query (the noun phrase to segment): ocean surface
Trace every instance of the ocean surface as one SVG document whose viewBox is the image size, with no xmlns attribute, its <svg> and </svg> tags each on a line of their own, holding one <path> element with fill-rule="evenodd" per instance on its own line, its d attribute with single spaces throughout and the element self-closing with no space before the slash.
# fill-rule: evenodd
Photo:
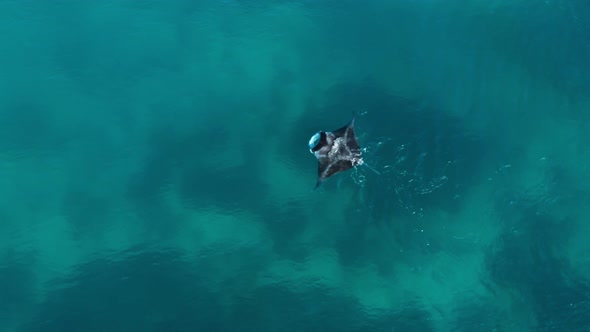
<svg viewBox="0 0 590 332">
<path fill-rule="evenodd" d="M 590 331 L 590 2 L 582 0 L 396 0 L 303 0 L 299 1 L 237 0 L 0 0 L 0 332 L 365 331 L 404 332 L 461 332 Z M 366 164 L 333 176 L 315 190 L 318 163 L 308 149 L 308 141 L 317 130 L 331 131 L 346 125 L 356 113 L 355 127 Z"/>
</svg>

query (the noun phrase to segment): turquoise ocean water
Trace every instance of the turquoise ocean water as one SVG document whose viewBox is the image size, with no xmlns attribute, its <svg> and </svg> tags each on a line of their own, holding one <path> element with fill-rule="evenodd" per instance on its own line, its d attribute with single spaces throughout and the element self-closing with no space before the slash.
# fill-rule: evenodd
<svg viewBox="0 0 590 332">
<path fill-rule="evenodd" d="M 0 0 L 0 332 L 358 331 L 418 332 L 590 331 L 590 3 L 580 0 L 349 1 L 161 0 L 82 1 Z M 365 162 L 380 173 L 363 166 L 337 175 L 314 191 L 318 167 L 306 144 L 316 131 L 337 129 L 349 121 L 354 111 Z"/>
</svg>

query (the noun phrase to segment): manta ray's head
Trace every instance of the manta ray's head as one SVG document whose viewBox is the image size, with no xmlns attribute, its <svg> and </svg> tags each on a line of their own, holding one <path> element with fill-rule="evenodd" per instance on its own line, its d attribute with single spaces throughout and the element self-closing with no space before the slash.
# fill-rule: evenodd
<svg viewBox="0 0 590 332">
<path fill-rule="evenodd" d="M 313 135 L 310 139 L 308 145 L 311 153 L 319 157 L 328 153 L 333 145 L 334 137 L 334 133 L 321 131 Z"/>
<path fill-rule="evenodd" d="M 310 139 L 308 144 L 310 151 L 313 155 L 314 152 L 314 149 L 319 145 L 321 138 L 321 134 L 324 132 L 317 132 L 317 133 L 313 135 Z"/>
</svg>

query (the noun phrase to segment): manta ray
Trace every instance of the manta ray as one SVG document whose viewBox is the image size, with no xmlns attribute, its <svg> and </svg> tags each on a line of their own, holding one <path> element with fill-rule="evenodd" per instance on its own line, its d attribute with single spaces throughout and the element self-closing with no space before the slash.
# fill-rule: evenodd
<svg viewBox="0 0 590 332">
<path fill-rule="evenodd" d="M 354 129 L 354 124 L 355 118 L 353 114 L 352 120 L 345 126 L 332 132 L 326 131 L 319 131 L 311 137 L 308 144 L 310 152 L 315 156 L 318 161 L 318 177 L 314 189 L 319 187 L 327 178 L 350 169 L 358 165 L 364 165 L 361 151 Z"/>
</svg>

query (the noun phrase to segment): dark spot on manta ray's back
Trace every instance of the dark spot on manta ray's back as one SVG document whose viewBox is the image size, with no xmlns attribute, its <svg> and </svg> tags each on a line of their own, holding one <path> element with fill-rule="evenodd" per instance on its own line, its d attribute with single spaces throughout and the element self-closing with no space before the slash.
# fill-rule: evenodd
<svg viewBox="0 0 590 332">
<path fill-rule="evenodd" d="M 352 119 L 346 126 L 331 132 L 320 131 L 313 135 L 308 144 L 310 151 L 318 159 L 318 177 L 315 188 L 328 178 L 336 174 L 343 172 L 363 163 L 361 150 L 356 136 L 354 130 L 354 115 Z"/>
</svg>

